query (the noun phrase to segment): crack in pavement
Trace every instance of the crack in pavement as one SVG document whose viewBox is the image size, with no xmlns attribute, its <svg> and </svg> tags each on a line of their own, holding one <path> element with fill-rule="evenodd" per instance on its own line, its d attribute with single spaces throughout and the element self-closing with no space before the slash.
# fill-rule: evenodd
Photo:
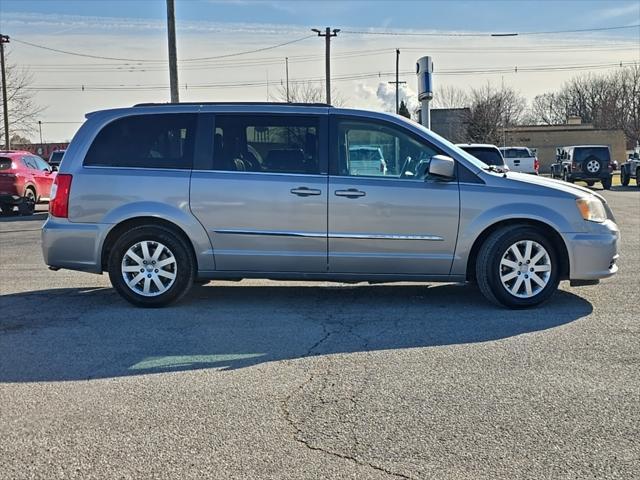
<svg viewBox="0 0 640 480">
<path fill-rule="evenodd" d="M 304 432 L 294 419 L 289 406 L 293 397 L 302 392 L 318 378 L 323 380 L 318 394 L 321 404 L 325 405 L 329 403 L 324 397 L 328 381 L 331 375 L 330 361 L 329 357 L 318 361 L 325 366 L 320 373 L 314 373 L 314 366 L 310 367 L 311 371 L 307 379 L 282 400 L 281 407 L 285 419 L 295 432 L 293 436 L 294 440 L 310 450 L 322 453 L 354 463 L 360 466 L 367 467 L 395 478 L 410 480 L 416 480 L 416 478 L 402 473 L 396 472 L 382 466 L 374 464 L 361 458 L 359 454 L 360 448 L 360 443 L 352 423 L 351 428 L 351 436 L 353 440 L 355 454 L 351 455 L 319 446 L 313 444 L 303 436 Z M 315 352 L 335 334 L 351 335 L 362 340 L 364 352 L 368 351 L 369 340 L 363 336 L 353 331 L 359 324 L 345 325 L 342 321 L 332 322 L 334 316 L 330 314 L 325 318 L 320 320 L 323 331 L 321 336 L 300 358 L 313 357 Z M 358 406 L 357 397 L 365 390 L 367 381 L 365 384 L 348 398 L 355 410 Z M 340 417 L 345 424 L 345 413 L 341 412 Z M 365 365 L 365 371 L 369 370 Z M 311 416 L 314 409 L 312 407 Z M 317 309 L 312 311 L 321 311 Z"/>
</svg>

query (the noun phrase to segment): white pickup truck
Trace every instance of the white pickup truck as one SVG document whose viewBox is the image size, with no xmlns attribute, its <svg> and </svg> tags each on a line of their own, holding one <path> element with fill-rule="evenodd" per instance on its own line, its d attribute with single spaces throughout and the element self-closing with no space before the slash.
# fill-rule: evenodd
<svg viewBox="0 0 640 480">
<path fill-rule="evenodd" d="M 539 168 L 539 162 L 534 151 L 526 147 L 502 147 L 500 150 L 504 158 L 506 164 L 511 171 L 534 174 L 537 175 Z"/>
</svg>

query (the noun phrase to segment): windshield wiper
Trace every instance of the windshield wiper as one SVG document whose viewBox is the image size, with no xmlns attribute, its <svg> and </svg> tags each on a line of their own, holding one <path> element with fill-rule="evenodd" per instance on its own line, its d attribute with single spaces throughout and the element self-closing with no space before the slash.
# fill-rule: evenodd
<svg viewBox="0 0 640 480">
<path fill-rule="evenodd" d="M 488 165 L 485 167 L 483 167 L 483 169 L 489 171 L 499 173 L 506 173 L 506 170 L 505 170 L 494 165 Z"/>
</svg>

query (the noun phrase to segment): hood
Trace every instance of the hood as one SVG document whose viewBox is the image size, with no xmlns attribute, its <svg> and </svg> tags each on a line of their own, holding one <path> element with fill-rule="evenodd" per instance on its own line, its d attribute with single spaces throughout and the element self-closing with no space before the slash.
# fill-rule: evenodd
<svg viewBox="0 0 640 480">
<path fill-rule="evenodd" d="M 578 198 L 592 195 L 600 199 L 603 203 L 607 203 L 605 198 L 600 194 L 585 187 L 579 186 L 559 180 L 547 178 L 540 176 L 515 172 L 508 172 L 506 177 L 507 179 L 530 184 L 537 185 L 568 193 Z"/>
</svg>

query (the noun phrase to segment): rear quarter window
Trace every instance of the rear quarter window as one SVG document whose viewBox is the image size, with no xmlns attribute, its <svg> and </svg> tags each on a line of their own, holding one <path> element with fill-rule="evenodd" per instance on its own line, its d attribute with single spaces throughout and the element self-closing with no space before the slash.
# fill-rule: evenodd
<svg viewBox="0 0 640 480">
<path fill-rule="evenodd" d="M 95 138 L 84 160 L 84 166 L 185 169 L 192 169 L 197 114 L 149 114 L 130 116 L 113 121 L 104 127 Z"/>
</svg>

